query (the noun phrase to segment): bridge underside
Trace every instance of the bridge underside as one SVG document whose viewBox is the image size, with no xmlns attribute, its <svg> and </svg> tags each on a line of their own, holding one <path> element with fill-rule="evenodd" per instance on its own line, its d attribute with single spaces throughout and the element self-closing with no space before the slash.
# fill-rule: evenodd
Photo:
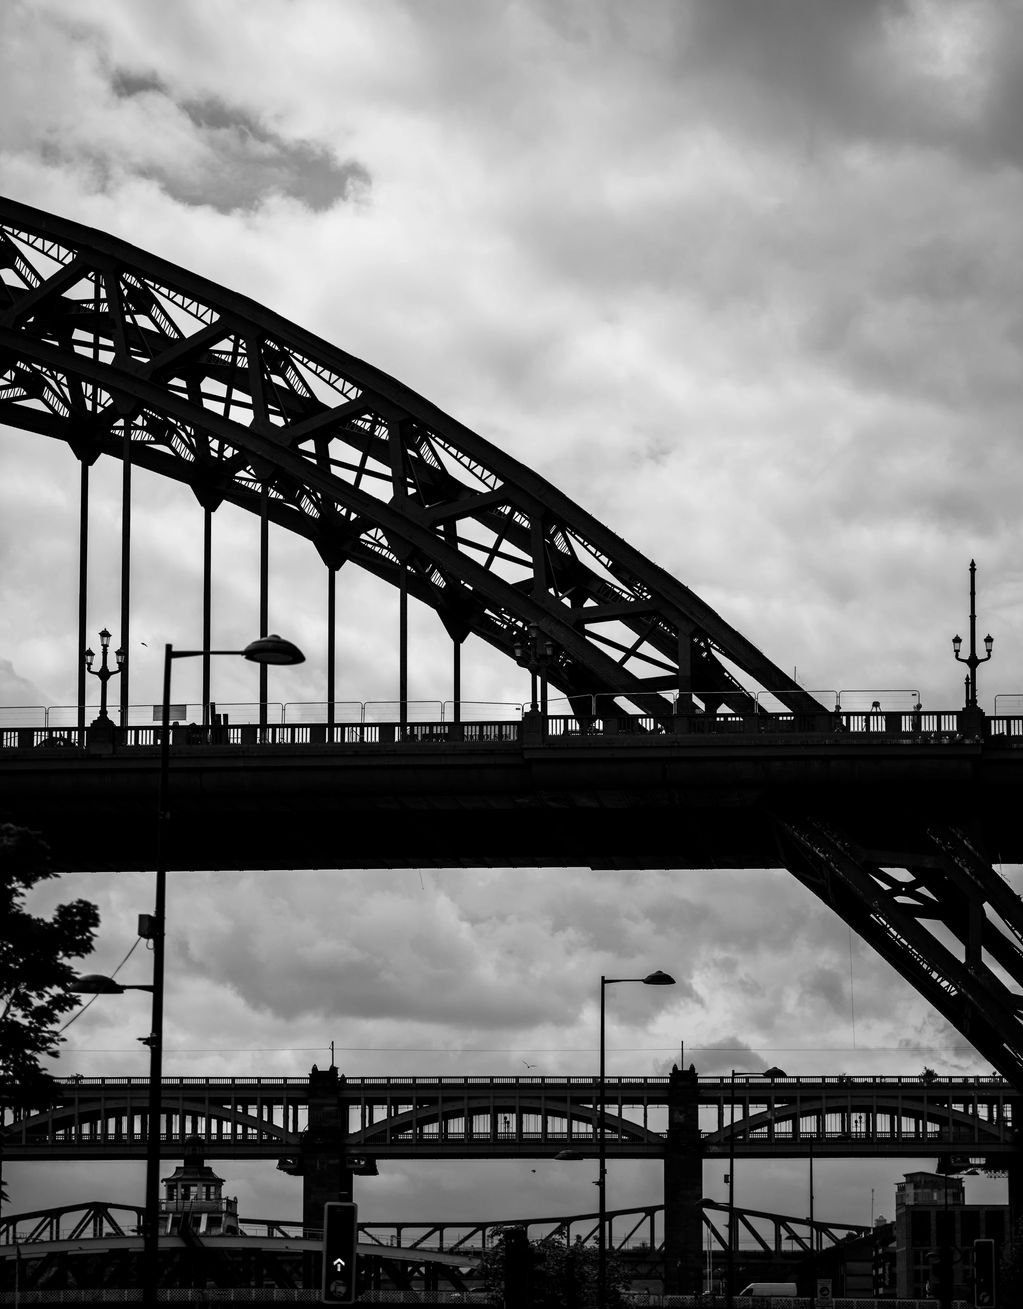
<svg viewBox="0 0 1023 1309">
<path fill-rule="evenodd" d="M 184 869 L 447 867 L 738 868 L 791 866 L 792 846 L 779 844 L 779 821 L 812 818 L 838 828 L 865 849 L 890 853 L 893 865 L 935 852 L 928 830 L 936 824 L 965 829 L 990 860 L 1023 861 L 1023 839 L 1013 811 L 1020 767 L 1013 753 L 995 757 L 968 743 L 932 753 L 904 746 L 815 750 L 804 745 L 690 746 L 662 737 L 598 744 L 484 747 L 411 745 L 376 747 L 183 748 L 173 760 L 170 867 Z M 76 749 L 3 752 L 0 775 L 6 817 L 44 833 L 58 870 L 148 869 L 153 866 L 158 751 L 145 748 L 92 756 Z"/>
</svg>

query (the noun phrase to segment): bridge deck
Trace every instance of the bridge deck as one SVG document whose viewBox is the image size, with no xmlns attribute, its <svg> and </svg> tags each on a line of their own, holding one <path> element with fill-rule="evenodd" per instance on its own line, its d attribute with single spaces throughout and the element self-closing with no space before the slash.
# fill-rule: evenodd
<svg viewBox="0 0 1023 1309">
<path fill-rule="evenodd" d="M 933 714 L 936 731 L 919 730 L 914 714 L 894 714 L 872 728 L 869 715 L 823 715 L 821 721 L 778 716 L 767 723 L 742 719 L 606 720 L 600 732 L 567 731 L 573 720 L 460 724 L 393 724 L 242 728 L 230 737 L 200 728 L 179 728 L 172 745 L 171 867 L 186 869 L 568 866 L 642 868 L 780 867 L 775 820 L 790 809 L 837 823 L 865 847 L 897 854 L 924 847 L 927 822 L 965 823 L 1006 861 L 1023 860 L 1023 830 L 1015 820 L 1015 802 L 1023 776 L 1023 719 L 989 720 L 980 736 L 958 731 L 956 714 Z M 9 813 L 47 835 L 58 870 L 141 869 L 152 867 L 159 750 L 151 726 L 100 740 L 89 730 L 82 745 L 73 729 L 5 728 L 0 734 L 0 783 Z M 415 814 L 415 824 L 392 822 L 395 811 Z"/>
</svg>

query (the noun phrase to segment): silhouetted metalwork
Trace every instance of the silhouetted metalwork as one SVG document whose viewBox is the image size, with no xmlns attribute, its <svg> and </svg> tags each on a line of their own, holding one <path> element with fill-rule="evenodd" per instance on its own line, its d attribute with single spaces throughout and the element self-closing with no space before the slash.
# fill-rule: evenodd
<svg viewBox="0 0 1023 1309">
<path fill-rule="evenodd" d="M 714 702 L 742 713 L 756 706 L 729 664 L 795 711 L 813 711 L 818 703 L 694 593 L 580 508 L 548 482 L 386 374 L 247 299 L 106 234 L 9 200 L 0 200 L 0 261 L 9 274 L 0 284 L 0 421 L 65 441 L 87 469 L 102 453 L 124 461 L 126 514 L 130 518 L 130 466 L 144 468 L 188 484 L 207 510 L 229 501 L 256 515 L 262 524 L 261 597 L 265 608 L 265 528 L 269 521 L 311 540 L 330 570 L 352 561 L 435 609 L 454 642 L 474 633 L 510 657 L 532 623 L 557 647 L 546 677 L 567 696 L 613 691 L 654 714 L 670 713 L 668 694 L 704 687 Z M 129 541 L 121 552 L 125 601 Z"/>
<path fill-rule="evenodd" d="M 488 1220 L 369 1221 L 358 1224 L 360 1251 L 366 1254 L 373 1250 L 392 1259 L 429 1258 L 434 1255 L 464 1256 L 464 1262 L 475 1261 L 510 1223 L 524 1228 L 532 1241 L 549 1235 L 595 1244 L 598 1218 L 594 1212 L 576 1214 Z M 0 1219 L 0 1249 L 21 1247 L 23 1255 L 33 1245 L 63 1245 L 66 1251 L 75 1242 L 139 1236 L 146 1214 L 142 1207 L 95 1200 L 18 1213 L 5 1213 Z M 815 1232 L 823 1244 L 837 1244 L 871 1230 L 863 1225 L 736 1207 L 736 1224 L 756 1249 L 779 1256 L 788 1247 L 809 1253 Z M 640 1244 L 655 1256 L 662 1251 L 663 1205 L 647 1205 L 607 1210 L 609 1248 L 620 1252 Z M 246 1243 L 303 1242 L 314 1248 L 321 1236 L 296 1220 L 240 1218 L 239 1225 Z M 727 1249 L 727 1204 L 704 1199 L 702 1205 L 705 1231 L 717 1249 Z"/>
<path fill-rule="evenodd" d="M 84 651 L 84 659 L 86 672 L 100 679 L 101 699 L 99 718 L 105 722 L 109 718 L 107 710 L 107 684 L 110 679 L 119 675 L 123 670 L 126 656 L 123 648 L 119 647 L 115 653 L 116 668 L 111 669 L 108 663 L 109 647 L 112 634 L 105 628 L 99 633 L 101 644 L 101 663 L 98 669 L 93 668 L 95 653 L 90 647 Z"/>
<path fill-rule="evenodd" d="M 969 648 L 967 657 L 961 656 L 962 638 L 957 634 L 952 641 L 955 660 L 967 665 L 969 670 L 965 681 L 965 704 L 968 709 L 978 709 L 976 672 L 979 665 L 992 657 L 993 638 L 989 633 L 984 639 L 985 653 L 982 657 L 977 654 L 976 639 L 976 562 L 971 559 L 969 567 L 970 577 Z"/>
<path fill-rule="evenodd" d="M 130 649 L 131 469 L 140 467 L 190 486 L 204 512 L 203 647 L 210 646 L 211 513 L 226 502 L 258 517 L 261 631 L 268 614 L 268 533 L 271 523 L 310 540 L 331 575 L 349 560 L 390 584 L 434 609 L 457 648 L 472 633 L 513 660 L 536 632 L 546 659 L 543 678 L 570 700 L 563 742 L 551 747 L 547 724 L 522 723 L 520 760 L 487 754 L 489 796 L 480 795 L 481 759 L 430 761 L 427 741 L 470 743 L 473 725 L 456 720 L 422 733 L 407 715 L 407 624 L 400 634 L 398 741 L 425 744 L 415 770 L 395 756 L 390 773 L 462 785 L 449 813 L 416 808 L 423 862 L 589 863 L 594 867 L 663 866 L 681 843 L 700 866 L 760 866 L 780 859 L 889 960 L 1000 1070 L 1023 1088 L 1023 910 L 990 866 L 1020 840 L 1015 814 L 1018 731 L 997 738 L 976 705 L 977 656 L 975 645 L 975 564 L 971 562 L 970 648 L 967 705 L 963 715 L 896 714 L 876 707 L 857 728 L 880 748 L 870 760 L 841 738 L 843 716 L 800 687 L 700 598 L 536 474 L 386 374 L 239 295 L 111 236 L 9 200 L 0 200 L 0 422 L 65 442 L 81 464 L 78 649 L 85 648 L 89 468 L 103 454 L 122 461 L 120 643 Z M 85 669 L 79 666 L 78 727 L 43 734 L 53 750 L 47 763 L 18 761 L 27 806 L 49 804 L 86 843 L 90 824 L 107 836 L 95 804 L 117 805 L 119 856 L 146 867 L 130 801 L 147 788 L 147 761 L 89 760 L 90 791 L 64 751 L 93 749 L 84 725 Z M 337 831 L 339 762 L 302 760 L 309 821 Z M 527 849 L 493 848 L 496 818 L 524 796 L 534 825 Z M 333 629 L 323 746 L 368 742 L 367 724 L 337 725 L 333 717 Z M 280 765 L 251 761 L 267 788 L 295 798 L 282 778 L 296 762 L 279 754 Z M 786 744 L 766 748 L 766 703 L 787 708 Z M 363 761 L 366 790 L 352 789 L 350 802 L 366 813 L 385 770 Z M 261 670 L 258 721 L 250 741 L 277 742 Z M 220 830 L 235 835 L 230 765 L 212 799 L 224 808 Z M 346 841 L 346 856 L 370 868 L 380 856 L 356 829 Z M 519 724 L 502 724 L 474 741 L 519 749 Z M 210 740 L 208 660 L 204 660 L 202 725 L 189 743 Z M 963 945 L 966 961 L 955 959 L 940 937 L 948 928 Z M 723 764 L 720 734 L 748 740 Z M 128 724 L 129 668 L 120 677 L 121 723 Z M 682 745 L 699 735 L 714 746 L 702 757 Z M 189 778 L 183 766 L 182 817 L 189 814 Z M 226 848 L 202 866 L 232 867 Z M 574 737 L 583 745 L 573 756 L 554 752 Z M 617 742 L 593 747 L 594 731 Z M 103 867 L 101 850 L 81 856 Z"/>
<path fill-rule="evenodd" d="M 1015 1091 L 1000 1077 L 758 1077 L 698 1077 L 694 1092 L 701 1109 L 701 1149 L 704 1157 L 807 1157 L 812 1144 L 816 1158 L 942 1155 L 968 1156 L 998 1167 L 1013 1150 L 1017 1124 Z M 343 1078 L 338 1089 L 346 1153 L 360 1160 L 463 1158 L 550 1159 L 567 1147 L 596 1161 L 599 1082 L 595 1077 L 423 1077 Z M 266 1159 L 291 1172 L 301 1169 L 300 1146 L 308 1124 L 308 1078 L 164 1078 L 160 1096 L 161 1156 L 175 1159 L 193 1137 L 209 1159 Z M 64 1078 L 60 1103 L 28 1115 L 2 1110 L 7 1160 L 144 1158 L 148 1078 Z M 605 1150 L 614 1158 L 659 1158 L 665 1148 L 669 1077 L 606 1077 L 604 1084 Z"/>
<path fill-rule="evenodd" d="M 844 919 L 994 1065 L 1023 1088 L 1023 903 L 962 830 L 934 825 L 927 830 L 932 852 L 864 849 L 835 825 L 808 818 L 788 818 L 779 825 L 785 867 Z M 950 949 L 949 941 L 957 943 L 962 953 Z"/>
</svg>

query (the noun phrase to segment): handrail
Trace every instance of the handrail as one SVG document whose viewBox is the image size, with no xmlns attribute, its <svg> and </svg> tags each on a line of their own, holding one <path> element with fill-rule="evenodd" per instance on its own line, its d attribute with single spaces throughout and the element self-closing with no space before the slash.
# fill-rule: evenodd
<svg viewBox="0 0 1023 1309">
<path fill-rule="evenodd" d="M 370 715 L 357 721 L 238 723 L 174 723 L 171 728 L 171 747 L 415 746 L 441 743 L 463 745 L 585 743 L 596 738 L 615 739 L 728 738 L 732 740 L 787 741 L 798 744 L 819 740 L 848 746 L 860 742 L 938 746 L 996 740 L 1001 748 L 1016 748 L 1023 740 L 1023 713 L 970 719 L 960 710 L 841 710 L 806 715 L 789 713 L 731 714 L 683 713 L 661 718 L 646 714 L 620 714 L 581 719 L 571 714 L 491 719 L 442 717 L 401 721 L 371 719 L 371 702 L 360 709 Z M 107 749 L 158 749 L 162 730 L 159 724 L 91 725 L 83 733 L 74 725 L 15 725 L 3 720 L 18 707 L 0 707 L 0 751 L 45 748 L 79 751 L 100 740 Z"/>
<path fill-rule="evenodd" d="M 944 1088 L 963 1089 L 986 1085 L 1009 1088 L 1008 1080 L 996 1073 L 968 1075 L 912 1074 L 843 1074 L 801 1075 L 770 1077 L 763 1074 L 738 1073 L 697 1075 L 700 1087 L 728 1089 L 732 1086 L 781 1087 L 792 1089 L 824 1085 L 851 1086 L 867 1089 L 874 1085 L 910 1086 L 940 1090 Z M 537 1075 L 533 1076 L 472 1074 L 459 1076 L 381 1075 L 345 1076 L 345 1088 L 349 1090 L 363 1086 L 461 1087 L 467 1084 L 482 1086 L 593 1086 L 597 1081 L 597 1073 L 586 1075 Z M 162 1086 L 308 1087 L 309 1077 L 271 1076 L 163 1076 Z M 111 1076 L 89 1077 L 74 1074 L 55 1080 L 66 1088 L 118 1085 L 149 1087 L 149 1078 L 142 1076 Z M 607 1076 L 604 1080 L 606 1086 L 666 1085 L 671 1081 L 668 1075 L 638 1075 Z"/>
</svg>

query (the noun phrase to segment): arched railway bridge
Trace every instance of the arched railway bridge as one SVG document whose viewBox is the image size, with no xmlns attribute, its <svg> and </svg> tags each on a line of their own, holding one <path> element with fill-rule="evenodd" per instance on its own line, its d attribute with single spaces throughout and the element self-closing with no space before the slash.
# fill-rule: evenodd
<svg viewBox="0 0 1023 1309">
<path fill-rule="evenodd" d="M 985 1157 L 996 1168 L 1009 1168 L 1017 1127 L 1017 1096 L 1001 1077 L 802 1076 L 769 1078 L 740 1075 L 734 1078 L 701 1076 L 685 1087 L 685 1099 L 695 1112 L 702 1157 L 845 1157 L 946 1155 Z M 345 1152 L 359 1170 L 389 1159 L 543 1159 L 568 1149 L 592 1156 L 596 1148 L 597 1080 L 590 1077 L 387 1077 L 338 1077 L 332 1101 Z M 205 1157 L 224 1160 L 268 1160 L 298 1172 L 312 1103 L 319 1095 L 304 1078 L 164 1078 L 161 1100 L 162 1153 L 173 1159 L 186 1139 L 198 1139 Z M 4 1110 L 5 1156 L 8 1160 L 132 1159 L 144 1157 L 148 1079 L 139 1077 L 63 1079 L 59 1104 L 25 1116 Z M 670 1076 L 606 1078 L 605 1136 L 610 1158 L 658 1158 L 664 1154 L 671 1105 L 679 1093 Z"/>
</svg>

